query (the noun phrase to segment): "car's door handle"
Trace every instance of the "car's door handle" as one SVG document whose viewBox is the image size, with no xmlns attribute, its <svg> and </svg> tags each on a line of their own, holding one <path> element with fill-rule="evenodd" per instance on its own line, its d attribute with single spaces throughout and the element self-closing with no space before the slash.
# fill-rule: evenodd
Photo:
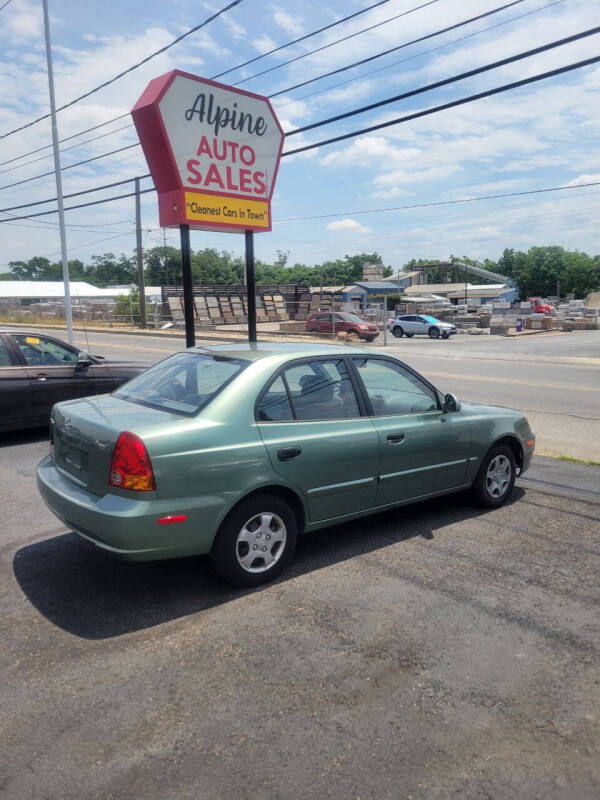
<svg viewBox="0 0 600 800">
<path fill-rule="evenodd" d="M 387 445 L 394 445 L 402 443 L 405 439 L 405 433 L 392 433 L 387 435 Z"/>
<path fill-rule="evenodd" d="M 282 448 L 277 451 L 277 456 L 280 461 L 286 461 L 291 460 L 295 458 L 301 454 L 302 448 L 298 446 Z"/>
<path fill-rule="evenodd" d="M 35 379 L 39 381 L 45 381 L 47 378 L 48 377 L 46 373 L 39 373 L 35 375 Z"/>
</svg>

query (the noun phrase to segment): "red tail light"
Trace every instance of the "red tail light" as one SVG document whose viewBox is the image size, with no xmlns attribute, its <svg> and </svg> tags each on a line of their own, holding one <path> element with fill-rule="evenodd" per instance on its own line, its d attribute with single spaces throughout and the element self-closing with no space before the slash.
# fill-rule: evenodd
<svg viewBox="0 0 600 800">
<path fill-rule="evenodd" d="M 147 450 L 142 440 L 135 434 L 125 431 L 120 434 L 113 453 L 110 467 L 109 480 L 109 485 L 119 488 L 140 491 L 155 491 L 155 480 L 152 465 Z"/>
</svg>

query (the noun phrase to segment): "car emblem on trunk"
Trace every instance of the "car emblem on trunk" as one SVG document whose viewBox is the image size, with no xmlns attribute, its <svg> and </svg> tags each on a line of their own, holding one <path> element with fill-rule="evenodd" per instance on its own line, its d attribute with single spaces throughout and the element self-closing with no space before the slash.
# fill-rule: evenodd
<svg viewBox="0 0 600 800">
<path fill-rule="evenodd" d="M 110 444 L 107 442 L 99 440 L 96 440 L 94 443 L 96 447 L 97 447 L 102 450 L 106 450 L 105 451 L 110 449 Z"/>
<path fill-rule="evenodd" d="M 64 421 L 64 426 L 65 430 L 70 431 L 72 430 L 73 426 L 72 420 L 68 419 Z"/>
</svg>

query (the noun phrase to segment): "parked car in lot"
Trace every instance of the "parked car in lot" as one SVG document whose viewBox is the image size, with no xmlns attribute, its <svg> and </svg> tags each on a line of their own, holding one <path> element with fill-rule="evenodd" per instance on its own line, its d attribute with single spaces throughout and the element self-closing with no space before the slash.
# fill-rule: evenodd
<svg viewBox="0 0 600 800">
<path fill-rule="evenodd" d="M 446 339 L 452 335 L 456 334 L 456 327 L 449 323 L 443 322 L 431 316 L 425 315 L 398 315 L 389 324 L 390 329 L 395 337 L 401 337 L 405 335 L 410 338 L 416 335 L 427 335 L 431 338 L 436 339 L 440 337 Z"/>
<path fill-rule="evenodd" d="M 124 558 L 146 560 L 209 553 L 216 570 L 233 585 L 254 586 L 276 577 L 291 560 L 297 535 L 401 505 L 471 487 L 479 505 L 498 507 L 510 496 L 516 475 L 529 467 L 535 441 L 526 418 L 516 410 L 459 402 L 452 394 L 445 395 L 407 365 L 391 357 L 353 346 L 270 344 L 196 347 L 166 358 L 109 395 L 60 403 L 52 411 L 50 454 L 38 465 L 38 488 L 46 504 L 65 525 L 99 547 Z"/>
<path fill-rule="evenodd" d="M 56 338 L 27 331 L 0 330 L 0 432 L 4 432 L 47 424 L 54 404 L 59 401 L 111 392 L 122 383 L 146 369 L 149 364 L 141 361 L 109 359 L 98 355 L 93 356 Z"/>
<path fill-rule="evenodd" d="M 377 337 L 379 332 L 377 326 L 372 323 L 366 321 L 354 314 L 349 312 L 320 312 L 310 316 L 306 321 L 306 330 L 310 332 L 315 332 L 333 335 L 341 331 L 349 333 L 355 333 L 360 339 L 371 342 Z"/>
</svg>

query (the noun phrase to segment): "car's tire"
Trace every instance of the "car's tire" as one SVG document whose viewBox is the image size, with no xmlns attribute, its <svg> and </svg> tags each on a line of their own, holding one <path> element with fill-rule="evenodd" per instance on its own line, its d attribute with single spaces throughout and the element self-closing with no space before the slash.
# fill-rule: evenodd
<svg viewBox="0 0 600 800">
<path fill-rule="evenodd" d="M 369 337 L 365 337 L 365 341 L 370 343 L 371 342 L 376 341 L 374 340 L 378 337 L 376 336 L 371 336 Z"/>
<path fill-rule="evenodd" d="M 443 339 L 447 339 L 450 337 L 450 333 L 448 332 L 442 332 L 441 336 L 442 336 Z"/>
<path fill-rule="evenodd" d="M 405 333 L 405 336 L 408 338 L 412 338 L 414 335 L 414 333 Z"/>
<path fill-rule="evenodd" d="M 277 577 L 289 563 L 295 550 L 298 526 L 295 514 L 291 507 L 277 495 L 265 493 L 248 498 L 231 511 L 223 523 L 214 541 L 210 556 L 214 569 L 226 581 L 239 587 L 254 587 L 270 581 Z"/>
<path fill-rule="evenodd" d="M 492 447 L 484 458 L 473 485 L 472 490 L 475 502 L 480 506 L 486 508 L 493 508 L 501 506 L 509 497 L 513 489 L 516 476 L 516 463 L 512 449 L 507 445 L 499 444 Z"/>
<path fill-rule="evenodd" d="M 316 328 L 310 328 L 309 331 L 311 333 L 319 333 L 319 330 Z"/>
<path fill-rule="evenodd" d="M 430 338 L 434 339 L 438 339 L 440 336 L 440 330 L 436 327 L 430 327 L 428 331 L 428 334 Z"/>
<path fill-rule="evenodd" d="M 401 338 L 404 334 L 403 328 L 400 326 L 393 326 L 392 331 L 393 335 L 398 338 Z"/>
</svg>

